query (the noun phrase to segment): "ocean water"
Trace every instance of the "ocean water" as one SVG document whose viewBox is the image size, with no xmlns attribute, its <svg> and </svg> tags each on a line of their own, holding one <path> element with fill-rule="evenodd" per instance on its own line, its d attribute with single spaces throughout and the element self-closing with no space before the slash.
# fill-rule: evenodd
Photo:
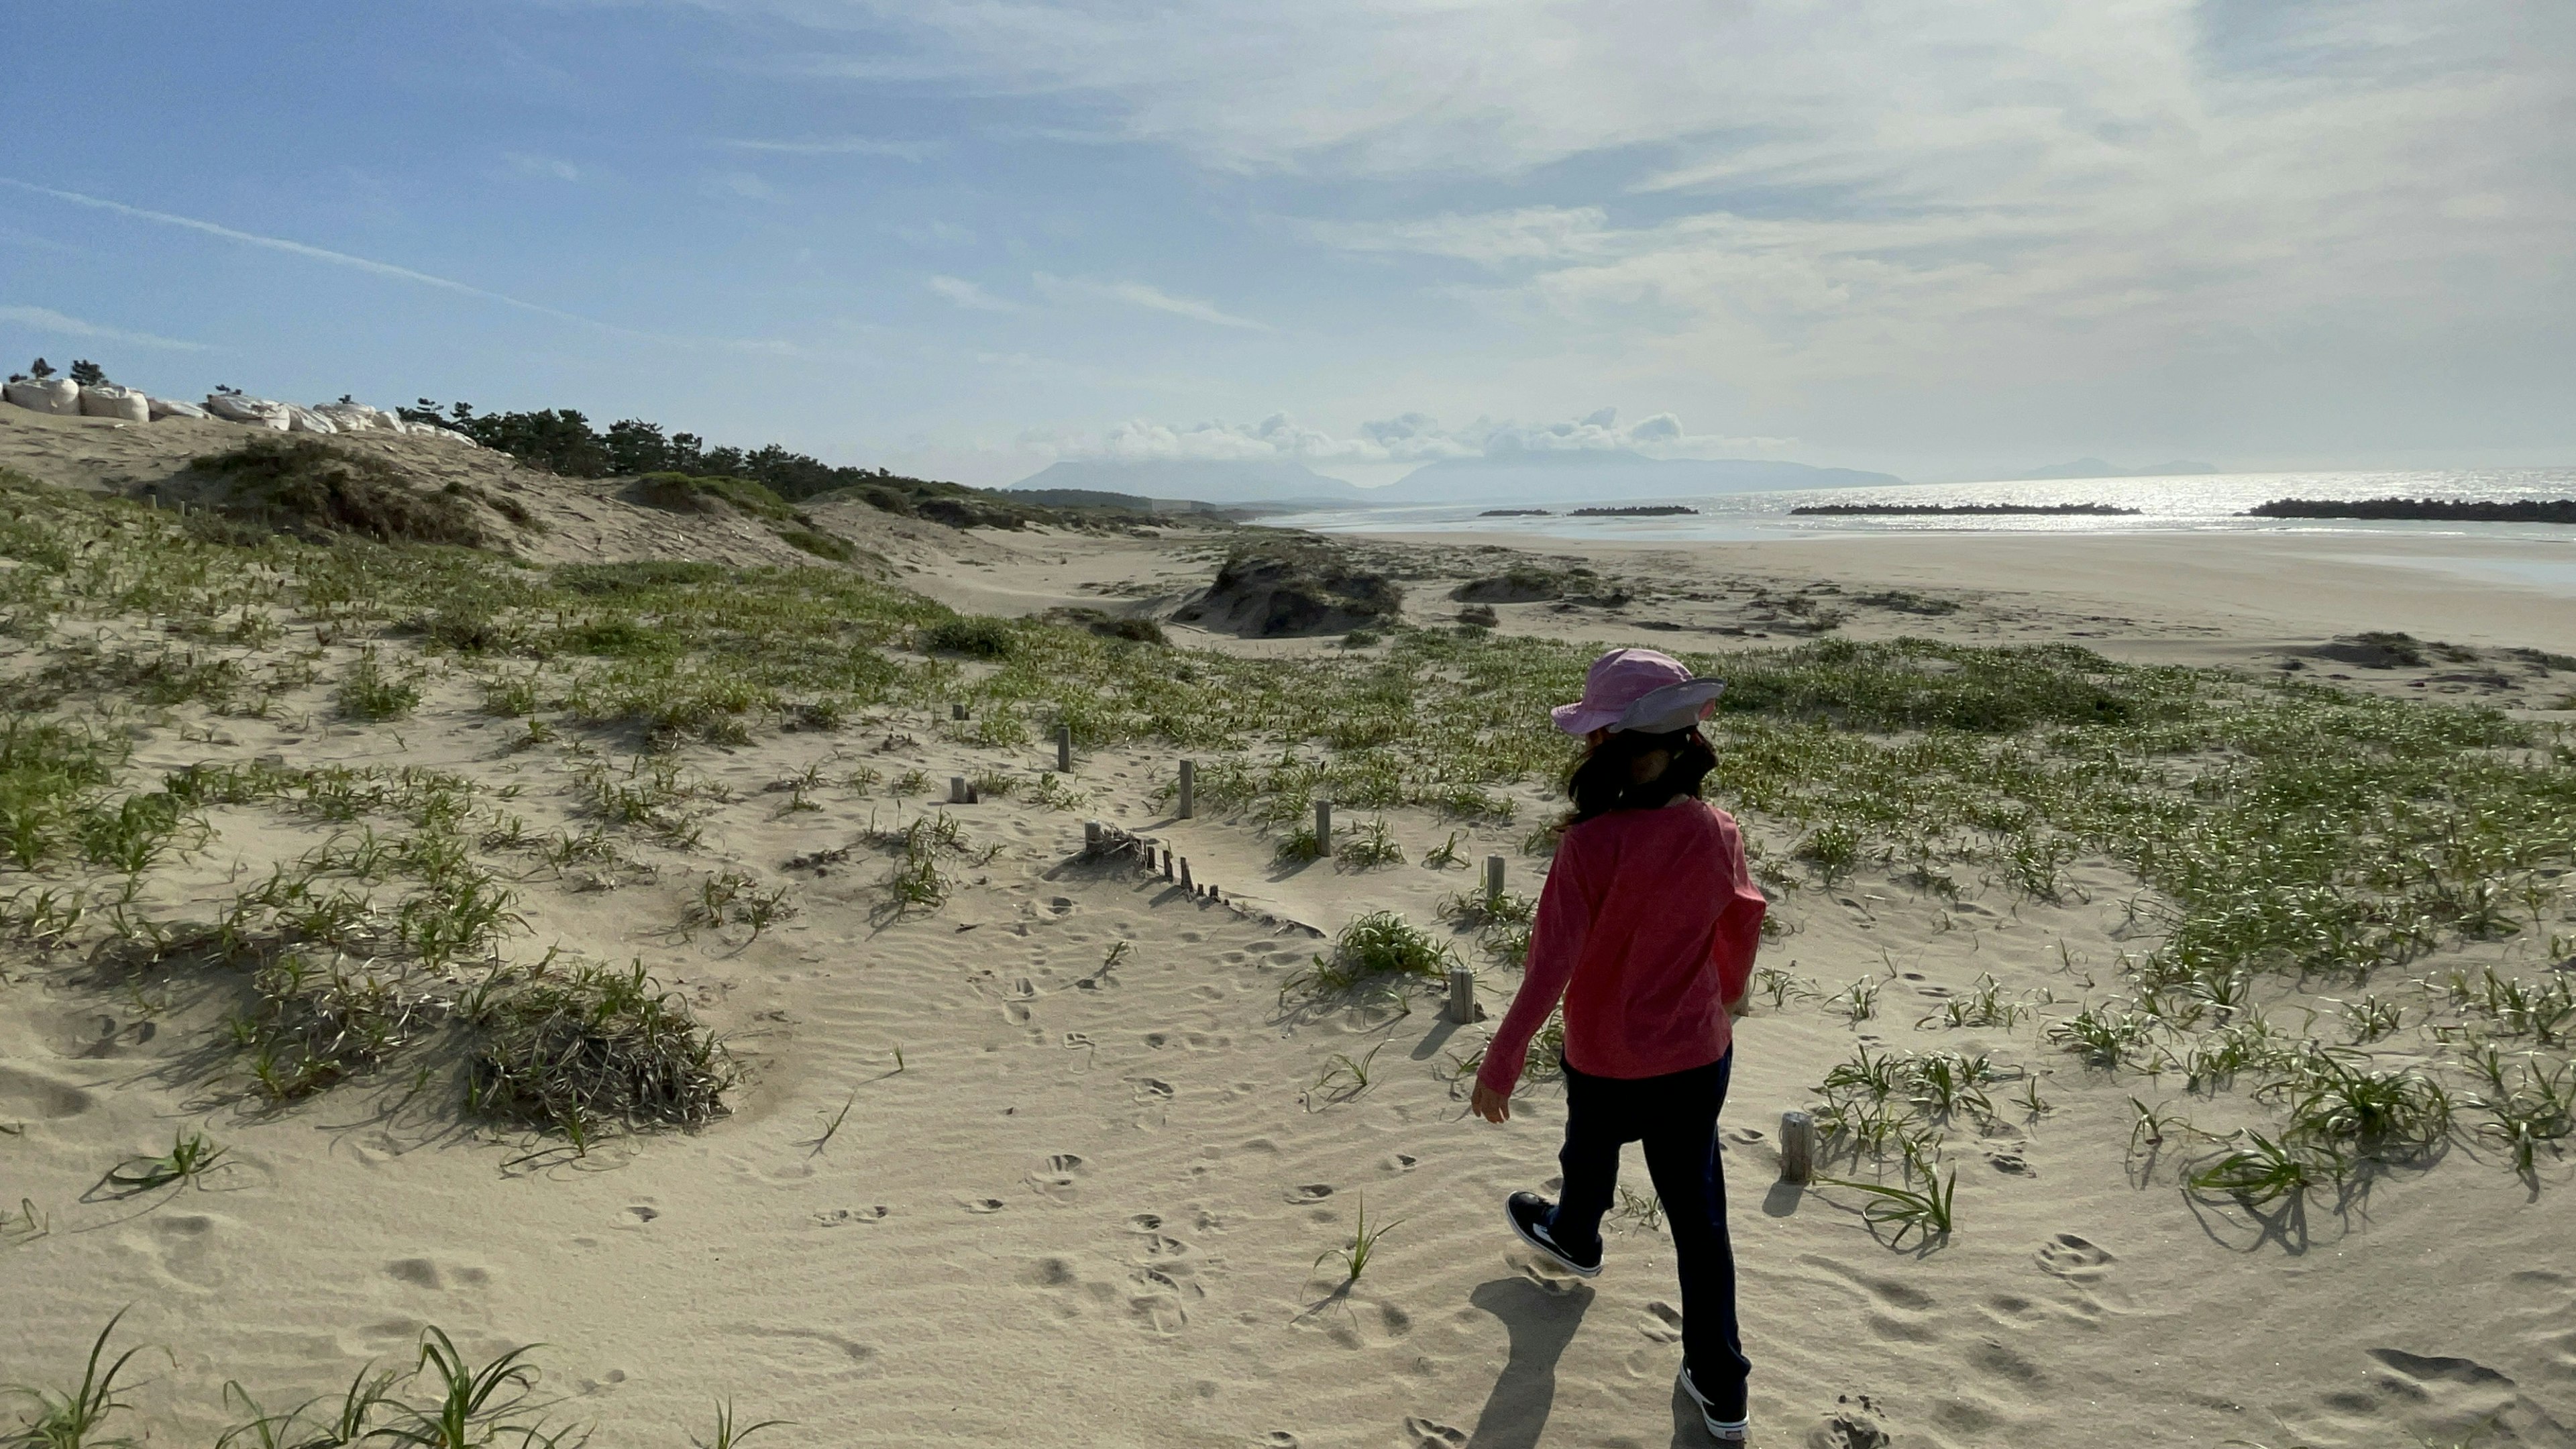
<svg viewBox="0 0 2576 1449">
<path fill-rule="evenodd" d="M 1597 541 L 1731 541 L 1918 533 L 2117 534 L 2219 531 L 2329 533 L 2415 539 L 2519 539 L 2566 544 L 2576 551 L 2576 526 L 2402 521 L 2268 519 L 2242 516 L 2254 505 L 2277 498 L 2362 499 L 2396 497 L 2461 500 L 2576 499 L 2576 468 L 2414 471 L 2347 471 L 1917 485 L 1616 500 L 1618 505 L 1677 504 L 1698 509 L 1695 515 L 1648 518 L 1569 518 L 1563 510 L 1580 504 L 1550 505 L 1547 517 L 1487 518 L 1479 504 L 1333 510 L 1264 519 L 1269 524 L 1325 532 L 1474 532 Z M 1853 503 L 2050 505 L 2099 503 L 2139 509 L 2135 515 L 1909 516 L 1793 516 L 1798 505 Z"/>
</svg>

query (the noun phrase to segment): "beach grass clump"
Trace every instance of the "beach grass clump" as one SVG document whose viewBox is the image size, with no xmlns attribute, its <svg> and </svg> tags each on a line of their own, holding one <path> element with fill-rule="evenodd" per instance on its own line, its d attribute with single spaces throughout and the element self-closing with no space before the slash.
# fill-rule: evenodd
<svg viewBox="0 0 2576 1449">
<path fill-rule="evenodd" d="M 857 547 L 840 536 L 809 527 L 790 525 L 774 530 L 782 540 L 801 551 L 837 563 L 852 563 L 859 557 Z"/>
<path fill-rule="evenodd" d="M 2043 1030 L 2044 1038 L 2062 1049 L 2079 1055 L 2095 1066 L 2117 1069 L 2142 1053 L 2157 1052 L 2156 1037 L 2162 1021 L 2154 1015 L 2105 1003 L 2085 1005 L 2072 1015 L 2050 1022 Z"/>
<path fill-rule="evenodd" d="M 2561 1142 L 2576 1134 L 2576 1063 L 2562 1061 L 2553 1066 L 2531 1055 L 2521 1059 L 2510 1076 L 2500 1055 L 2490 1045 L 2471 1059 L 2471 1069 L 2482 1078 L 2482 1085 L 2464 1100 L 2464 1107 L 2484 1113 L 2488 1119 L 2477 1126 L 2476 1135 L 2504 1146 L 2515 1172 L 2536 1183 L 2537 1154 L 2545 1148 L 2555 1154 Z"/>
<path fill-rule="evenodd" d="M 378 960 L 286 949 L 258 966 L 250 976 L 251 1000 L 233 1016 L 230 1027 L 256 1090 L 274 1106 L 299 1100 L 356 1074 L 376 1069 L 443 1022 L 448 1001 L 420 988 L 411 972 Z"/>
<path fill-rule="evenodd" d="M 416 683 L 390 672 L 376 648 L 368 646 L 343 677 L 334 696 L 340 717 L 358 722 L 380 722 L 403 718 L 416 709 L 422 696 Z"/>
<path fill-rule="evenodd" d="M 1010 622 L 998 618 L 974 616 L 961 616 L 940 621 L 921 631 L 917 643 L 922 652 L 952 654 L 972 659 L 997 660 L 1009 657 L 1014 652 L 1015 636 Z"/>
<path fill-rule="evenodd" d="M 107 1346 L 125 1311 L 118 1312 L 108 1322 L 91 1346 L 79 1384 L 65 1391 L 11 1384 L 5 1392 L 29 1405 L 16 1430 L 0 1441 L 11 1449 L 112 1449 L 135 1441 L 102 1437 L 102 1426 L 116 1413 L 132 1409 L 131 1402 L 119 1396 L 118 1379 L 140 1348 L 131 1348 L 111 1361 L 106 1360 Z"/>
<path fill-rule="evenodd" d="M 372 455 L 348 451 L 309 437 L 254 438 L 228 451 L 196 457 L 191 469 L 220 488 L 215 510 L 227 519 L 324 538 L 345 533 L 385 543 L 431 543 L 473 546 L 488 542 L 488 533 L 462 488 L 434 489 L 416 485 L 391 463 Z"/>
<path fill-rule="evenodd" d="M 1870 1199 L 1863 1209 L 1863 1219 L 1873 1230 L 1887 1232 L 1886 1242 L 1891 1248 L 1902 1247 L 1908 1234 L 1915 1234 L 1923 1247 L 1948 1238 L 1955 1226 L 1954 1204 L 1956 1177 L 1955 1170 L 1936 1180 L 1927 1169 L 1918 1182 L 1912 1172 L 1899 1184 L 1826 1178 L 1818 1180 L 1822 1183 L 1866 1193 Z"/>
<path fill-rule="evenodd" d="M 2187 1174 L 2185 1185 L 2196 1194 L 2227 1197 L 2248 1208 L 2259 1208 L 2279 1200 L 2300 1198 L 2313 1187 L 2342 1179 L 2347 1165 L 2328 1153 L 2295 1145 L 2279 1137 L 2246 1130 L 2229 1137 L 2227 1148 Z"/>
<path fill-rule="evenodd" d="M 1383 817 L 1374 817 L 1355 828 L 1334 851 L 1337 860 L 1355 870 L 1403 863 L 1407 857 L 1403 846 L 1394 839 L 1389 826 Z"/>
<path fill-rule="evenodd" d="M 1360 915 L 1341 929 L 1330 952 L 1315 955 L 1308 967 L 1294 974 L 1283 987 L 1282 997 L 1298 992 L 1318 998 L 1348 995 L 1365 990 L 1385 990 L 1446 980 L 1448 971 L 1459 964 L 1454 951 L 1394 911 L 1381 910 Z"/>
<path fill-rule="evenodd" d="M 149 1191 L 164 1186 L 197 1181 L 220 1164 L 230 1151 L 201 1132 L 182 1129 L 174 1135 L 172 1146 L 165 1154 L 132 1157 L 107 1173 L 106 1182 L 128 1193 Z"/>
<path fill-rule="evenodd" d="M 738 1078 L 729 1053 L 695 1018 L 682 996 L 651 979 L 639 961 L 626 971 L 593 964 L 504 968 L 459 1003 L 458 1016 L 477 1038 L 466 1070 L 468 1110 L 500 1122 L 564 1133 L 580 1147 L 606 1127 L 698 1127 L 728 1112 L 723 1096 Z"/>
<path fill-rule="evenodd" d="M 2255 1095 L 2281 1104 L 2288 1124 L 2285 1135 L 2296 1141 L 2375 1155 L 2429 1150 L 2448 1134 L 2453 1108 L 2451 1096 L 2440 1083 L 2416 1070 L 2375 1070 L 2353 1063 L 2338 1052 L 2308 1043 L 2290 1059 L 2288 1074 L 2265 1084 Z"/>
<path fill-rule="evenodd" d="M 1001 846 L 976 847 L 966 838 L 961 824 L 946 812 L 920 814 L 896 830 L 879 830 L 872 827 L 868 836 L 874 843 L 895 849 L 895 864 L 880 885 L 886 915 L 900 916 L 915 911 L 935 910 L 947 901 L 956 883 L 945 866 L 956 858 L 983 865 L 998 857 Z"/>
<path fill-rule="evenodd" d="M 794 508 L 768 486 L 752 480 L 726 476 L 704 476 L 665 472 L 643 474 L 629 492 L 634 501 L 646 506 L 682 514 L 717 514 L 737 512 L 775 522 L 793 522 L 799 517 Z"/>
<path fill-rule="evenodd" d="M 407 1370 L 361 1367 L 335 1399 L 310 1398 L 282 1411 L 270 1411 L 237 1380 L 226 1380 L 220 1400 L 231 1423 L 215 1440 L 216 1449 L 351 1449 L 369 1443 L 415 1449 L 552 1449 L 584 1443 L 591 1430 L 580 1424 L 550 1422 L 547 1416 L 561 1401 L 541 1394 L 535 1344 L 509 1349 L 484 1362 L 466 1355 L 442 1328 L 429 1324 L 420 1331 L 417 1355 Z M 120 1310 L 93 1341 L 78 1385 L 60 1391 L 17 1385 L 0 1391 L 25 1403 L 16 1429 L 0 1436 L 7 1449 L 121 1449 L 139 1442 L 130 1437 L 109 1437 L 113 1417 L 136 1409 L 121 1380 L 142 1345 L 109 1359 L 109 1344 L 125 1313 Z M 783 1421 L 739 1422 L 729 1400 L 719 1400 L 712 1439 L 695 1441 L 704 1449 L 725 1449 Z"/>
<path fill-rule="evenodd" d="M 1318 1255 L 1314 1265 L 1319 1267 L 1328 1261 L 1334 1263 L 1344 1274 L 1340 1286 L 1343 1291 L 1356 1284 L 1376 1255 L 1379 1242 L 1396 1227 L 1401 1225 L 1402 1219 L 1372 1223 L 1367 1217 L 1363 1195 L 1358 1204 L 1352 1236 L 1344 1245 Z"/>
<path fill-rule="evenodd" d="M 1462 930 L 1474 930 L 1479 948 L 1499 962 L 1518 966 L 1527 959 L 1538 905 L 1537 898 L 1505 891 L 1491 896 L 1482 891 L 1461 891 L 1442 898 L 1436 908 L 1438 915 Z"/>
<path fill-rule="evenodd" d="M 117 777 L 131 749 L 125 740 L 89 725 L 13 713 L 0 728 L 0 853 L 20 871 L 35 871 L 73 843 L 86 803 Z"/>
</svg>

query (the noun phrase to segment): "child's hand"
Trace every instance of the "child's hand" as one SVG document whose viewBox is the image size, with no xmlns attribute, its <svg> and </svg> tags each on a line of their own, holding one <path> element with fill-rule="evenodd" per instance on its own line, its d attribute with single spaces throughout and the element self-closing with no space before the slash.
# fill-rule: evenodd
<svg viewBox="0 0 2576 1449">
<path fill-rule="evenodd" d="M 1489 1122 L 1499 1124 L 1510 1120 L 1509 1093 L 1496 1092 L 1480 1083 L 1473 1090 L 1471 1101 L 1471 1111 Z"/>
<path fill-rule="evenodd" d="M 1725 1003 L 1725 1008 L 1731 1019 L 1741 1018 L 1750 1014 L 1750 988 L 1735 998 Z"/>
</svg>

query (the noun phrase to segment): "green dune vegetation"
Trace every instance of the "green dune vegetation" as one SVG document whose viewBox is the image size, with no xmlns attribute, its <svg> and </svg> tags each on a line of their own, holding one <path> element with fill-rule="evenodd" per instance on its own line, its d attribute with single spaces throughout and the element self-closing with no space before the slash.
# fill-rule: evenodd
<svg viewBox="0 0 2576 1449">
<path fill-rule="evenodd" d="M 712 793 L 690 764 L 702 752 L 774 732 L 876 729 L 887 710 L 924 712 L 960 746 L 1018 752 L 1066 725 L 1082 750 L 1154 745 L 1197 759 L 1197 809 L 1287 836 L 1323 797 L 1349 812 L 1409 807 L 1527 829 L 1528 852 L 1550 849 L 1550 820 L 1519 820 L 1511 788 L 1564 765 L 1545 707 L 1576 695 L 1591 649 L 1573 642 L 1386 622 L 1383 649 L 1258 658 L 1167 645 L 1090 617 L 974 618 L 846 567 L 738 568 L 684 561 L 540 566 L 452 544 L 224 527 L 0 474 L 0 602 L 18 654 L 0 692 L 0 932 L 128 983 L 220 980 L 240 1001 L 204 1066 L 245 1100 L 280 1108 L 361 1077 L 402 1083 L 406 1097 L 576 1153 L 605 1132 L 699 1125 L 723 1113 L 734 1070 L 682 999 L 634 969 L 516 958 L 518 880 L 650 843 L 685 851 Z M 2533 1181 L 2576 1129 L 2576 971 L 2576 941 L 2556 928 L 2576 851 L 2576 741 L 2488 708 L 2381 698 L 2296 676 L 2124 664 L 2067 644 L 1999 649 L 1905 639 L 1688 654 L 1691 667 L 1731 681 L 1714 720 L 1722 800 L 1771 844 L 1755 864 L 1793 927 L 1802 896 L 1869 869 L 1935 897 L 1975 880 L 2039 902 L 2075 894 L 2078 862 L 2111 862 L 2139 948 L 2060 995 L 1954 997 L 1946 1025 L 2005 1030 L 2073 1069 L 2241 1097 L 2269 1125 L 2195 1143 L 2185 1189 L 2263 1208 L 2430 1166 L 2446 1148 Z M 580 829 L 542 835 L 516 820 L 509 792 L 419 767 L 250 761 L 148 774 L 131 764 L 124 722 L 184 706 L 221 717 L 317 707 L 356 729 L 399 732 L 435 710 L 508 721 L 508 746 L 577 760 Z M 2028 1065 L 1961 1051 L 1862 1052 L 1819 1083 L 1828 1149 L 1875 1171 L 1871 1222 L 1932 1237 L 1952 1230 L 1941 1137 L 1953 1121 L 2048 1110 Z M 211 810 L 267 810 L 336 829 L 331 845 L 238 889 L 215 919 L 156 918 L 146 884 L 203 838 Z M 1429 984 L 1439 947 L 1373 915 L 1303 985 Z M 885 838 L 899 908 L 936 907 L 972 842 L 921 824 Z M 1505 955 L 1526 941 L 1528 902 L 1460 899 L 1456 915 Z M 1831 989 L 1768 971 L 1767 999 L 1868 1017 L 1873 983 Z M 647 487 L 768 516 L 778 493 L 694 478 Z M 704 923 L 761 925 L 781 902 L 710 881 Z M 2445 963 L 2466 944 L 2517 942 L 2535 975 Z M 2339 1017 L 2277 1009 L 2289 993 L 2328 989 L 2348 1004 Z M 2184 1128 L 2141 1105 L 2137 1141 L 2180 1139 Z M 417 1384 L 472 1372 L 433 1345 Z M 360 1422 L 431 1413 L 381 1396 Z M 2362 1048 L 2411 1044 L 2404 1066 Z"/>
</svg>

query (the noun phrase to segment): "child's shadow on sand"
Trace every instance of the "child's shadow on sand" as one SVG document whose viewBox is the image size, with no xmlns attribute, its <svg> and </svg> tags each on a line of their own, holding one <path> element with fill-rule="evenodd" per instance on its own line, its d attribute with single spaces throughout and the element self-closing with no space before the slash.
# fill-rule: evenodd
<svg viewBox="0 0 2576 1449">
<path fill-rule="evenodd" d="M 1532 1449 L 1552 1411 L 1558 1361 L 1595 1297 L 1592 1288 L 1577 1283 L 1568 1291 L 1551 1291 L 1521 1276 L 1486 1281 L 1472 1292 L 1470 1302 L 1501 1319 L 1510 1334 L 1509 1355 L 1467 1442 L 1472 1449 Z"/>
</svg>

